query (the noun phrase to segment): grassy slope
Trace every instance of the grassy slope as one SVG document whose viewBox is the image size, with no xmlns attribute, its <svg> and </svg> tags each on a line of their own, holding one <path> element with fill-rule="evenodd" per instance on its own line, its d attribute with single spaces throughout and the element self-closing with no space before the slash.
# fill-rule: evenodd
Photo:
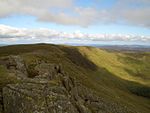
<svg viewBox="0 0 150 113">
<path fill-rule="evenodd" d="M 123 79 L 129 80 L 130 81 L 134 81 L 142 84 L 149 85 L 150 87 L 150 53 L 117 53 L 113 52 L 113 53 L 98 49 L 99 48 L 79 47 L 80 52 L 86 57 L 96 64 L 98 67 L 102 67 L 105 68 L 113 74 Z"/>
<path fill-rule="evenodd" d="M 96 48 L 88 47 L 73 47 L 65 46 L 47 45 L 39 44 L 37 45 L 24 45 L 16 46 L 0 47 L 0 56 L 6 56 L 12 54 L 19 54 L 23 56 L 25 60 L 28 65 L 33 65 L 38 60 L 44 60 L 51 63 L 57 63 L 61 64 L 66 72 L 68 72 L 68 75 L 73 76 L 84 84 L 88 87 L 96 91 L 98 95 L 104 98 L 110 102 L 117 102 L 121 103 L 134 110 L 136 109 L 141 113 L 148 113 L 150 110 L 149 104 L 150 104 L 149 96 L 150 98 L 150 87 L 149 89 L 150 83 L 150 53 L 137 53 L 136 55 L 131 53 L 125 54 L 121 53 L 109 52 Z M 6 76 L 0 67 L 0 76 Z M 6 79 L 0 81 L 2 83 L 10 80 Z"/>
</svg>

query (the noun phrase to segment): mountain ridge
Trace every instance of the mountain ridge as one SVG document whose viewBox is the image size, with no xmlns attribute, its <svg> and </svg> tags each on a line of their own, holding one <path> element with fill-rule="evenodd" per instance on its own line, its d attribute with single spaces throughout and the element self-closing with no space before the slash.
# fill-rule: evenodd
<svg viewBox="0 0 150 113">
<path fill-rule="evenodd" d="M 34 69 L 38 67 L 37 62 L 45 62 L 49 64 L 58 64 L 62 66 L 64 72 L 68 73 L 67 75 L 74 78 L 78 81 L 84 86 L 88 88 L 93 90 L 99 97 L 103 98 L 106 103 L 111 103 L 117 103 L 118 109 L 112 107 L 112 112 L 124 113 L 126 111 L 124 110 L 119 111 L 119 106 L 121 105 L 126 106 L 127 112 L 148 113 L 150 109 L 149 106 L 150 101 L 149 100 L 150 95 L 149 70 L 150 54 L 145 52 L 141 53 L 129 53 L 111 52 L 103 50 L 98 48 L 90 47 L 76 47 L 60 45 L 39 44 L 34 45 L 16 45 L 10 46 L 0 47 L 0 61 L 1 66 L 0 71 L 1 73 L 5 73 L 6 70 L 11 71 L 8 69 L 5 70 L 3 65 L 5 64 L 3 59 L 4 59 L 11 55 L 15 56 L 18 55 L 22 58 L 26 65 L 29 69 L 28 72 L 31 77 L 37 75 L 37 71 Z M 3 87 L 8 84 L 12 83 L 9 78 L 10 76 L 3 74 L 0 74 L 2 76 L 1 79 L 0 86 Z M 106 107 L 105 109 L 100 108 L 101 112 L 108 112 Z M 94 111 L 90 112 L 95 113 Z"/>
</svg>

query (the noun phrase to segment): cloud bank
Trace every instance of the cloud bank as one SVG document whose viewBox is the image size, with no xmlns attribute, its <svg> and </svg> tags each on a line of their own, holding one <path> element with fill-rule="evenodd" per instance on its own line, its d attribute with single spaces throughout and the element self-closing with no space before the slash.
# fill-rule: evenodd
<svg viewBox="0 0 150 113">
<path fill-rule="evenodd" d="M 28 43 L 37 42 L 42 43 L 40 42 L 47 43 L 87 43 L 85 42 L 95 43 L 103 41 L 108 42 L 116 41 L 131 42 L 137 42 L 150 43 L 150 36 L 140 36 L 130 35 L 112 34 L 89 34 L 78 32 L 69 33 L 53 30 L 43 28 L 35 29 L 17 28 L 9 26 L 4 25 L 0 25 L 0 42 L 7 43 Z"/>
<path fill-rule="evenodd" d="M 111 7 L 100 7 L 104 4 L 101 2 L 106 0 L 92 0 L 90 1 L 92 5 L 87 6 L 77 5 L 75 4 L 81 2 L 80 0 L 0 0 L 0 18 L 4 18 L 13 15 L 17 15 L 21 14 L 26 15 L 30 15 L 36 17 L 38 22 L 39 21 L 48 22 L 65 25 L 76 25 L 84 27 L 88 27 L 88 26 L 100 23 L 104 24 L 115 23 L 131 25 L 136 26 L 141 26 L 146 28 L 150 28 L 150 0 L 117 0 L 113 3 Z"/>
</svg>

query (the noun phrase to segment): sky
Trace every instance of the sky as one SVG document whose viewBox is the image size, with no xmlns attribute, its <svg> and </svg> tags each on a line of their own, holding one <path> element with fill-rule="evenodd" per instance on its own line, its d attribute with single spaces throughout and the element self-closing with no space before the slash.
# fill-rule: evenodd
<svg viewBox="0 0 150 113">
<path fill-rule="evenodd" d="M 45 43 L 68 44 L 75 44 L 73 43 L 82 44 L 112 44 L 116 45 L 125 44 L 129 44 L 150 45 L 150 0 L 0 0 L 0 44 L 12 44 L 27 43 L 25 44 L 32 43 Z"/>
</svg>

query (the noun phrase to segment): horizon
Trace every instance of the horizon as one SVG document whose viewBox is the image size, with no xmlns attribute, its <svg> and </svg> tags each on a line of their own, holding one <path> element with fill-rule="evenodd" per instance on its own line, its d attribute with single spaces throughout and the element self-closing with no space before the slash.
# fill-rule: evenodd
<svg viewBox="0 0 150 113">
<path fill-rule="evenodd" d="M 41 2 L 40 0 L 21 0 L 23 1 L 17 0 L 4 0 L 0 2 L 1 9 L 0 14 L 0 44 L 20 44 L 41 43 L 64 44 L 76 44 L 87 45 L 91 44 L 106 45 L 150 45 L 150 13 L 150 0 L 110 0 L 109 1 L 105 0 L 90 0 L 92 1 L 85 0 L 79 1 L 81 0 L 45 0 Z"/>
<path fill-rule="evenodd" d="M 42 45 L 40 44 L 45 45 L 60 45 L 75 46 L 82 46 L 97 47 L 120 47 L 127 48 L 125 47 L 138 48 L 150 48 L 150 45 L 140 44 L 116 44 L 118 45 L 114 44 L 106 44 L 108 43 L 104 44 L 106 43 L 100 44 L 86 44 L 72 43 L 65 43 L 61 44 L 51 43 L 23 43 L 9 44 L 1 44 L 0 42 L 0 47 L 5 46 L 21 45 Z"/>
</svg>

